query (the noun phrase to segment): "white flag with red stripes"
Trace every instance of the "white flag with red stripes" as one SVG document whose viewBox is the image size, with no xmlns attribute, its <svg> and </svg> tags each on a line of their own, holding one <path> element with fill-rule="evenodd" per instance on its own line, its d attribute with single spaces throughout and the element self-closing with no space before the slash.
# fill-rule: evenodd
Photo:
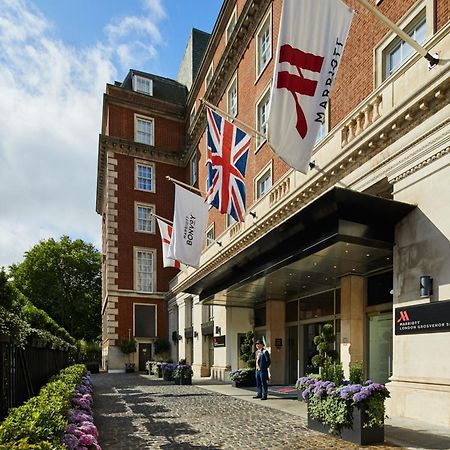
<svg viewBox="0 0 450 450">
<path fill-rule="evenodd" d="M 353 11 L 340 0 L 284 0 L 275 62 L 267 131 L 268 141 L 273 150 L 290 166 L 306 174 L 315 142 L 321 125 L 325 119 L 325 112 L 352 20 Z"/>
<path fill-rule="evenodd" d="M 162 242 L 163 264 L 163 268 L 170 267 L 175 267 L 179 269 L 182 267 L 179 261 L 172 259 L 168 257 L 168 251 L 172 236 L 173 227 L 165 222 L 157 218 L 157 221 L 160 232 Z"/>
</svg>

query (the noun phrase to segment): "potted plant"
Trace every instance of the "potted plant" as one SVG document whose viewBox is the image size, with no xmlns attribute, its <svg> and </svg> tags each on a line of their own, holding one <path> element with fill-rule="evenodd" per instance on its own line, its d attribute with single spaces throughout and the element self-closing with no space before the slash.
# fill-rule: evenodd
<svg viewBox="0 0 450 450">
<path fill-rule="evenodd" d="M 136 352 L 137 344 L 136 339 L 132 338 L 128 340 L 121 340 L 120 347 L 123 353 L 129 355 L 132 353 Z M 129 361 L 129 362 L 125 363 L 125 371 L 126 373 L 130 373 L 135 371 L 135 364 Z"/>
<path fill-rule="evenodd" d="M 176 367 L 176 364 L 172 363 L 162 363 L 161 365 L 162 373 L 164 381 L 173 381 L 173 374 Z"/>
<path fill-rule="evenodd" d="M 251 387 L 255 386 L 256 382 L 255 373 L 255 369 L 246 369 L 240 369 L 230 372 L 230 378 L 233 387 Z"/>
<path fill-rule="evenodd" d="M 362 445 L 370 445 L 384 442 L 384 435 L 385 399 L 389 397 L 389 393 L 385 386 L 368 380 L 361 384 L 355 384 L 345 381 L 340 385 L 336 385 L 333 381 L 307 377 L 301 377 L 296 384 L 304 400 L 308 401 L 308 427 L 317 431 L 333 434 L 346 440 Z"/>
<path fill-rule="evenodd" d="M 186 364 L 178 364 L 175 369 L 173 373 L 173 377 L 175 382 L 175 384 L 186 385 L 190 385 L 192 384 L 192 380 L 193 372 L 191 366 Z"/>
</svg>

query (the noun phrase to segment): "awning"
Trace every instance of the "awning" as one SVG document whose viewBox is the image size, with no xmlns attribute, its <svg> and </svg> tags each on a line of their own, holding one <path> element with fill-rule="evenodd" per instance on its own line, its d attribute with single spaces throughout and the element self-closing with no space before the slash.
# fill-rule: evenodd
<svg viewBox="0 0 450 450">
<path fill-rule="evenodd" d="M 260 279 L 282 268 L 329 248 L 331 252 L 336 253 L 342 243 L 352 244 L 361 254 L 369 249 L 377 249 L 377 258 L 385 258 L 384 250 L 391 252 L 394 241 L 395 224 L 411 211 L 416 206 L 404 203 L 357 192 L 352 190 L 335 187 L 321 196 L 287 220 L 266 234 L 249 247 L 238 253 L 232 258 L 185 290 L 186 292 L 199 295 L 201 300 L 209 299 L 217 293 L 229 291 L 253 282 L 254 286 L 262 283 Z M 364 269 L 358 269 L 357 273 L 361 273 Z"/>
</svg>

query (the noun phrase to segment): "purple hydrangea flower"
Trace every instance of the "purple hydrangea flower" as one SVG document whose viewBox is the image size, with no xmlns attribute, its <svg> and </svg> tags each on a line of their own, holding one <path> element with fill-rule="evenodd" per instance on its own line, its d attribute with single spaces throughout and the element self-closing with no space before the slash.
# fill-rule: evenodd
<svg viewBox="0 0 450 450">
<path fill-rule="evenodd" d="M 65 434 L 62 439 L 62 442 L 65 447 L 69 450 L 74 450 L 78 448 L 79 442 L 78 438 L 76 436 L 72 434 Z"/>
<path fill-rule="evenodd" d="M 83 445 L 87 447 L 88 447 L 96 442 L 96 440 L 94 436 L 89 434 L 83 434 L 79 439 L 79 444 Z"/>
</svg>

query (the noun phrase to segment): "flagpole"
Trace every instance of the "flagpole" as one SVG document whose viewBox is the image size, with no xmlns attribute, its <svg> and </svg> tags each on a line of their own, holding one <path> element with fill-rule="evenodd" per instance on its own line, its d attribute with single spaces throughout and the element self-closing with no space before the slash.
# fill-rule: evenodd
<svg viewBox="0 0 450 450">
<path fill-rule="evenodd" d="M 423 57 L 430 63 L 430 69 L 439 63 L 439 59 L 431 55 L 424 47 L 419 44 L 393 22 L 379 11 L 378 9 L 373 6 L 366 0 L 357 0 L 355 1 L 371 12 L 374 16 L 385 24 L 389 28 L 393 31 L 412 47 Z"/>
<path fill-rule="evenodd" d="M 151 213 L 151 215 L 158 219 L 159 219 L 171 225 L 173 225 L 173 222 L 163 217 L 153 213 Z"/>
<path fill-rule="evenodd" d="M 192 186 L 180 181 L 173 178 L 167 175 L 166 178 L 168 181 L 172 181 L 173 183 L 178 184 L 194 191 L 198 193 L 202 196 L 206 196 L 206 192 L 200 190 Z"/>
<path fill-rule="evenodd" d="M 255 129 L 250 126 L 244 122 L 231 115 L 214 105 L 209 102 L 203 98 L 199 100 L 207 106 L 225 116 L 229 119 L 238 123 L 244 127 L 245 127 L 251 131 L 256 135 L 257 135 L 265 140 L 267 140 L 267 136 Z"/>
</svg>

